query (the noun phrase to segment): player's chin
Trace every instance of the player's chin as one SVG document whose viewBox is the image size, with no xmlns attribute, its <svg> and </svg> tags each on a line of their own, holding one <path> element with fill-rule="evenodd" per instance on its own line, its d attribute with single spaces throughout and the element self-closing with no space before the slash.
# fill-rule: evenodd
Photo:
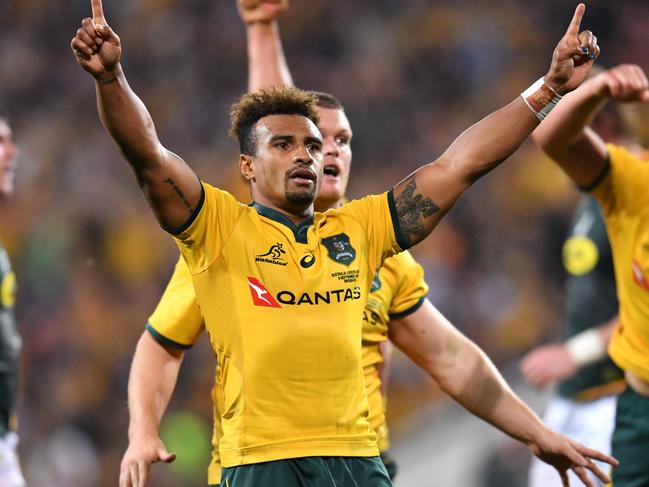
<svg viewBox="0 0 649 487">
<path fill-rule="evenodd" d="M 334 181 L 325 178 L 322 183 L 318 193 L 318 200 L 333 201 L 337 201 L 341 200 L 344 196 L 344 192 L 338 180 Z"/>
<path fill-rule="evenodd" d="M 311 188 L 307 189 L 306 188 L 302 189 L 292 189 L 285 191 L 286 200 L 293 204 L 300 205 L 308 205 L 314 202 L 315 198 L 315 188 Z"/>
</svg>

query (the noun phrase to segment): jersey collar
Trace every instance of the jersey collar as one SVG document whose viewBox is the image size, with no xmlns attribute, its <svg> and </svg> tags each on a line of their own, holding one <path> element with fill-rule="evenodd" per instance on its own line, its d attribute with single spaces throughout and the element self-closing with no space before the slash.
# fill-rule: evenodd
<svg viewBox="0 0 649 487">
<path fill-rule="evenodd" d="M 278 211 L 255 202 L 253 202 L 249 205 L 254 208 L 260 215 L 282 224 L 289 228 L 293 232 L 296 242 L 306 244 L 307 242 L 307 235 L 308 229 L 314 224 L 314 217 L 312 216 L 307 218 L 298 225 L 294 223 L 284 214 Z"/>
</svg>

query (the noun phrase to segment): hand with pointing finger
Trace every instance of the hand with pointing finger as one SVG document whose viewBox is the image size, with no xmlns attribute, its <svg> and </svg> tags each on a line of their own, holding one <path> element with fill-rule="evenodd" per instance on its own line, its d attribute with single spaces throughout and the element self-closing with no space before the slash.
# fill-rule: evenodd
<svg viewBox="0 0 649 487">
<path fill-rule="evenodd" d="M 579 33 L 581 23 L 585 10 L 585 5 L 581 2 L 576 9 L 571 22 L 564 36 L 559 42 L 554 51 L 550 69 L 544 78 L 545 82 L 559 94 L 564 94 L 577 88 L 586 79 L 595 59 L 599 56 L 600 52 L 596 37 L 588 30 Z"/>
<path fill-rule="evenodd" d="M 80 66 L 99 80 L 103 80 L 106 74 L 111 75 L 117 70 L 121 53 L 120 39 L 107 24 L 105 19 L 101 0 L 91 0 L 92 12 L 92 18 L 84 18 L 71 43 L 71 47 Z"/>
</svg>

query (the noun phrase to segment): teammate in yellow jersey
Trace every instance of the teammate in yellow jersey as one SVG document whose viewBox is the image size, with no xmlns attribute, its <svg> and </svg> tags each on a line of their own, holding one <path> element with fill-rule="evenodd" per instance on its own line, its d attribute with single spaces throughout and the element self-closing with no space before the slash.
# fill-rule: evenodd
<svg viewBox="0 0 649 487">
<path fill-rule="evenodd" d="M 649 485 L 649 463 L 646 458 L 649 440 L 649 168 L 640 145 L 649 143 L 647 124 L 649 112 L 646 106 L 634 129 L 638 137 L 625 146 L 606 144 L 589 126 L 596 113 L 609 101 L 649 103 L 649 83 L 642 69 L 635 65 L 619 65 L 589 80 L 578 90 L 568 96 L 562 103 L 534 133 L 534 138 L 544 151 L 557 162 L 580 188 L 591 193 L 601 203 L 612 248 L 620 310 L 620 323 L 613 334 L 608 351 L 614 362 L 624 370 L 628 388 L 618 398 L 615 427 L 612 443 L 612 453 L 622 462 L 613 472 L 613 487 L 639 487 Z"/>
<path fill-rule="evenodd" d="M 86 18 L 70 43 L 79 65 L 94 77 L 101 120 L 136 173 L 136 177 L 162 227 L 172 234 L 190 271 L 205 326 L 219 361 L 218 407 L 223 431 L 219 448 L 224 485 L 280 485 L 392 485 L 378 456 L 376 437 L 367 420 L 368 406 L 361 368 L 361 330 L 358 325 L 376 269 L 388 257 L 423 240 L 471 183 L 508 157 L 560 99 L 558 93 L 567 93 L 581 84 L 599 50 L 592 32 L 578 32 L 586 6 L 579 4 L 564 37 L 555 50 L 549 72 L 514 101 L 465 131 L 438 160 L 421 168 L 384 194 L 367 197 L 323 213 L 314 213 L 313 202 L 323 177 L 323 147 L 314 97 L 291 87 L 244 95 L 233 108 L 231 133 L 240 140 L 240 172 L 250 182 L 253 204 L 243 205 L 226 192 L 200 181 L 184 161 L 161 145 L 147 110 L 128 85 L 120 63 L 121 47 L 119 38 L 106 23 L 100 0 L 92 0 L 93 19 Z M 458 384 L 489 398 L 479 412 L 514 437 L 526 442 L 535 454 L 553 464 L 564 477 L 570 467 L 587 483 L 586 468 L 606 477 L 587 457 L 615 460 L 551 432 L 495 378 L 475 385 L 469 372 L 469 384 Z M 149 412 L 132 419 L 130 429 L 145 447 L 150 439 L 158 447 L 159 401 L 154 400 Z M 120 473 L 121 486 L 144 485 L 148 473 L 138 464 L 130 464 Z M 413 330 L 401 343 L 425 342 L 429 350 L 454 354 L 458 351 Z M 428 369 L 428 356 L 417 358 Z"/>
</svg>

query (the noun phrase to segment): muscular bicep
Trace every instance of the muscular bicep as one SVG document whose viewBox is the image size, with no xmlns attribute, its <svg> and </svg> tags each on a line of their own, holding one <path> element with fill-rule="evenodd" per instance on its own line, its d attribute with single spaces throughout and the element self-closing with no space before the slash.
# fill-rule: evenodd
<svg viewBox="0 0 649 487">
<path fill-rule="evenodd" d="M 165 230 L 174 233 L 186 223 L 194 214 L 200 203 L 202 196 L 202 187 L 198 178 L 191 168 L 177 155 L 161 147 L 158 164 L 149 166 L 136 172 L 136 176 L 149 204 L 160 224 Z"/>
<path fill-rule="evenodd" d="M 408 249 L 419 242 L 429 235 L 462 194 L 469 184 L 458 176 L 448 161 L 441 159 L 419 169 L 398 184 L 393 189 L 393 193 L 395 208 L 400 235 L 399 241 L 404 243 Z"/>
</svg>

